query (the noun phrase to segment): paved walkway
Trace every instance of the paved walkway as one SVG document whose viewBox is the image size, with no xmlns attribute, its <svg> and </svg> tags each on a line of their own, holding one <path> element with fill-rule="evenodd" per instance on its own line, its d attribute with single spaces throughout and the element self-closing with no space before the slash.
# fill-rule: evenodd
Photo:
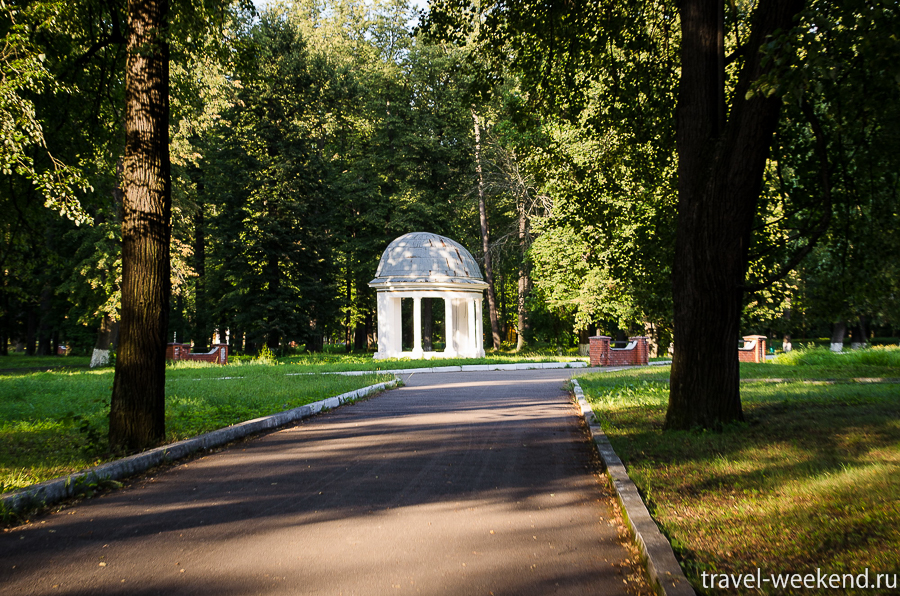
<svg viewBox="0 0 900 596">
<path fill-rule="evenodd" d="M 562 370 L 406 375 L 404 387 L 184 464 L 0 535 L 0 594 L 189 594 L 206 595 L 287 594 L 371 595 L 393 594 L 464 595 L 634 594 L 632 555 L 622 543 L 611 500 L 597 475 L 590 444 L 583 434 L 563 384 L 573 370 Z"/>
</svg>

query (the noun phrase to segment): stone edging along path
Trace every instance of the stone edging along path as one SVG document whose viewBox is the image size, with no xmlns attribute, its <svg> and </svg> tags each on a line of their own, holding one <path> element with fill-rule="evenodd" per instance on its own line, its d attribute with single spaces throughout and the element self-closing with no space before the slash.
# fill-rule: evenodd
<svg viewBox="0 0 900 596">
<path fill-rule="evenodd" d="M 0 496 L 0 506 L 10 512 L 17 513 L 33 506 L 46 506 L 76 495 L 92 485 L 105 480 L 117 480 L 138 474 L 163 463 L 175 461 L 200 450 L 211 449 L 258 432 L 283 426 L 383 390 L 395 387 L 400 383 L 400 378 L 376 384 L 275 414 L 247 421 L 110 462 L 70 475 L 50 480 L 8 493 Z"/>
<path fill-rule="evenodd" d="M 637 488 L 626 472 L 624 465 L 613 449 L 609 441 L 596 419 L 592 409 L 585 399 L 583 391 L 577 380 L 573 378 L 572 383 L 575 396 L 598 452 L 605 465 L 609 480 L 615 490 L 629 527 L 634 535 L 635 541 L 645 561 L 650 580 L 657 592 L 665 596 L 695 596 L 695 592 L 681 570 L 670 544 L 660 531 L 641 498 Z"/>
</svg>

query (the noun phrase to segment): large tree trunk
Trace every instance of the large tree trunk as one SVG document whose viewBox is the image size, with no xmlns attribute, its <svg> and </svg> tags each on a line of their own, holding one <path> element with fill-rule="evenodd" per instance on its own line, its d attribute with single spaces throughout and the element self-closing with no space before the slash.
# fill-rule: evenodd
<svg viewBox="0 0 900 596">
<path fill-rule="evenodd" d="M 793 17 L 803 6 L 803 0 L 759 0 L 731 110 L 726 121 L 724 107 L 721 0 L 684 0 L 681 5 L 682 41 L 682 69 L 677 118 L 678 180 L 678 223 L 673 274 L 674 323 L 677 342 L 670 376 L 670 396 L 665 427 L 675 429 L 714 428 L 743 418 L 740 397 L 737 346 L 749 242 L 769 146 L 778 121 L 781 97 L 747 96 L 750 86 L 769 68 L 762 65 L 761 45 L 778 29 L 789 30 Z"/>
<path fill-rule="evenodd" d="M 120 338 L 111 403 L 109 437 L 110 447 L 115 450 L 138 450 L 158 444 L 165 437 L 165 356 L 170 290 L 170 236 L 171 190 L 169 150 L 169 87 L 168 0 L 128 0 L 129 31 L 126 73 L 126 137 L 124 178 L 125 194 L 122 233 L 122 276 Z"/>
<path fill-rule="evenodd" d="M 494 350 L 499 350 L 501 345 L 501 337 L 500 333 L 493 273 L 492 262 L 489 247 L 489 231 L 486 208 L 480 150 L 481 144 L 481 136 L 479 118 L 473 108 L 472 112 L 474 123 L 475 147 L 475 161 L 477 176 L 481 237 L 485 267 L 485 278 L 488 285 L 487 294 L 493 345 Z"/>
</svg>

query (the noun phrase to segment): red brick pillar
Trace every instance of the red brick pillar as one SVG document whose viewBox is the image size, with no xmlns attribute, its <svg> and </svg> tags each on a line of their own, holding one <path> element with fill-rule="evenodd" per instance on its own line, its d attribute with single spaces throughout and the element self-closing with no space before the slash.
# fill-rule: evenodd
<svg viewBox="0 0 900 596">
<path fill-rule="evenodd" d="M 589 364 L 591 367 L 598 366 L 608 366 L 610 353 L 610 336 L 593 336 L 589 338 L 590 352 L 590 357 Z"/>
<path fill-rule="evenodd" d="M 760 335 L 752 335 L 750 336 L 744 336 L 743 338 L 745 342 L 755 341 L 756 345 L 751 358 L 750 362 L 759 363 L 763 363 L 767 360 L 765 358 L 767 346 L 767 337 Z"/>
<path fill-rule="evenodd" d="M 645 365 L 649 364 L 649 338 L 646 336 L 637 336 L 633 337 L 629 337 L 629 341 L 636 341 L 635 351 L 633 359 L 633 365 Z"/>
<path fill-rule="evenodd" d="M 217 348 L 216 359 L 216 363 L 223 365 L 227 364 L 228 348 L 228 344 L 217 344 L 213 347 Z"/>
<path fill-rule="evenodd" d="M 166 360 L 183 360 L 191 353 L 191 344 L 187 343 L 168 343 L 166 350 Z"/>
</svg>

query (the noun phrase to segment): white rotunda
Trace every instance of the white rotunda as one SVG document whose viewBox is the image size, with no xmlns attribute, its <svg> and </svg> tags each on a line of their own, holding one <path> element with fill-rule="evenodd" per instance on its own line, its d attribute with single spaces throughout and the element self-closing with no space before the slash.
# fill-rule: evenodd
<svg viewBox="0 0 900 596">
<path fill-rule="evenodd" d="M 446 237 L 426 232 L 412 232 L 391 241 L 382 256 L 374 278 L 369 284 L 377 293 L 378 350 L 373 358 L 484 357 L 483 345 L 482 310 L 483 291 L 487 286 L 473 257 L 462 245 Z M 422 339 L 422 299 L 442 299 L 444 303 L 444 326 L 445 348 L 442 352 L 424 351 Z M 404 353 L 402 345 L 402 299 L 412 299 L 412 350 Z"/>
</svg>

